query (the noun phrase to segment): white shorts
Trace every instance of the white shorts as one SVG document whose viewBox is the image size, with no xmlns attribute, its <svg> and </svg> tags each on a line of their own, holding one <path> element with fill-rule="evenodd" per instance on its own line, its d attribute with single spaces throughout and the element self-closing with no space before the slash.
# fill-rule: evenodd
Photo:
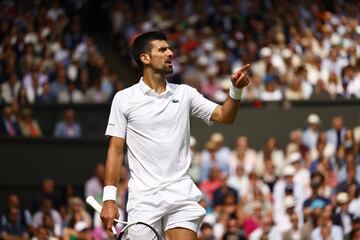
<svg viewBox="0 0 360 240">
<path fill-rule="evenodd" d="M 164 236 L 164 232 L 172 228 L 180 227 L 189 229 L 197 233 L 199 230 L 200 225 L 206 213 L 205 209 L 198 204 L 198 202 L 202 196 L 200 191 L 191 179 L 184 179 L 170 185 L 153 194 L 139 197 L 129 193 L 129 198 L 127 206 L 128 220 L 130 222 L 142 221 L 154 227 L 160 234 Z"/>
</svg>

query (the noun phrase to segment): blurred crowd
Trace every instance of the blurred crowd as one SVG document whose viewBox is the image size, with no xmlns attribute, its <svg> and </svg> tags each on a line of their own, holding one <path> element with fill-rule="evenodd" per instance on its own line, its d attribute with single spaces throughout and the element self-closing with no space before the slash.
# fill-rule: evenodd
<svg viewBox="0 0 360 240">
<path fill-rule="evenodd" d="M 37 119 L 33 117 L 33 113 L 31 107 L 26 107 L 20 108 L 18 104 L 14 103 L 4 107 L 2 114 L 0 117 L 0 137 L 18 138 L 20 137 L 29 138 L 33 138 L 48 137 L 43 132 L 42 127 L 39 123 Z M 55 122 L 52 133 L 52 137 L 56 138 L 71 139 L 78 139 L 82 137 L 82 128 L 80 123 L 76 121 L 75 116 L 75 111 L 71 108 L 69 108 L 64 111 L 62 119 Z"/>
<path fill-rule="evenodd" d="M 31 105 L 36 104 L 104 103 L 109 101 L 115 92 L 123 88 L 123 85 L 115 73 L 111 71 L 94 42 L 93 38 L 83 31 L 81 15 L 74 14 L 70 15 L 60 4 L 60 0 L 53 1 L 1 1 L 0 6 L 0 105 L 7 104 Z"/>
<path fill-rule="evenodd" d="M 350 127 L 345 126 L 342 116 L 334 116 L 331 120 L 331 128 L 322 129 L 323 120 L 316 114 L 310 114 L 307 118 L 307 125 L 305 129 L 294 129 L 289 135 L 289 142 L 284 148 L 280 148 L 275 137 L 268 138 L 260 150 L 253 149 L 247 136 L 239 136 L 231 149 L 222 133 L 213 133 L 208 140 L 203 149 L 198 149 L 196 138 L 190 137 L 190 148 L 192 159 L 189 174 L 204 194 L 200 203 L 207 211 L 199 235 L 199 240 L 224 240 L 241 239 L 258 240 L 262 239 L 277 240 L 311 240 L 328 239 L 335 240 L 360 239 L 360 126 Z M 85 206 L 84 199 L 88 196 L 93 196 L 101 202 L 104 176 L 104 165 L 100 163 L 95 166 L 94 175 L 87 180 L 81 193 L 75 191 L 74 186 L 66 185 L 61 194 L 56 190 L 54 180 L 48 178 L 43 180 L 40 191 L 34 200 L 32 206 L 21 205 L 19 197 L 15 194 L 9 194 L 5 213 L 1 215 L 0 236 L 4 239 L 61 239 L 107 239 L 111 237 L 104 229 L 98 214 Z M 118 185 L 117 204 L 121 210 L 121 218 L 126 221 L 126 208 L 128 192 L 128 169 L 123 165 L 120 181 Z M 117 225 L 118 232 L 124 226 Z"/>
<path fill-rule="evenodd" d="M 143 32 L 155 29 L 165 32 L 175 52 L 174 67 L 174 75 L 168 79 L 173 82 L 188 84 L 195 87 L 210 99 L 221 103 L 226 98 L 229 87 L 229 76 L 242 65 L 251 62 L 251 85 L 246 89 L 243 99 L 251 101 L 255 100 L 266 101 L 293 100 L 315 100 L 360 98 L 360 2 L 356 0 L 343 1 L 339 0 L 324 1 L 246 0 L 156 1 L 115 1 L 111 9 L 113 31 L 117 37 L 117 46 L 124 55 L 128 54 L 127 49 L 137 35 Z"/>
</svg>

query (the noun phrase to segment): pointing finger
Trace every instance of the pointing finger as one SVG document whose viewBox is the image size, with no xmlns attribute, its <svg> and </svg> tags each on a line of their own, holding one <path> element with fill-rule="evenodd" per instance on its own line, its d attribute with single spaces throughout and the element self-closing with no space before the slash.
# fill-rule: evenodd
<svg viewBox="0 0 360 240">
<path fill-rule="evenodd" d="M 250 64 L 246 64 L 245 66 L 241 67 L 239 71 L 242 72 L 244 72 L 248 70 L 251 66 Z"/>
<path fill-rule="evenodd" d="M 239 78 L 241 74 L 247 71 L 251 66 L 250 64 L 247 64 L 242 67 L 232 75 L 232 78 L 235 79 Z"/>
</svg>

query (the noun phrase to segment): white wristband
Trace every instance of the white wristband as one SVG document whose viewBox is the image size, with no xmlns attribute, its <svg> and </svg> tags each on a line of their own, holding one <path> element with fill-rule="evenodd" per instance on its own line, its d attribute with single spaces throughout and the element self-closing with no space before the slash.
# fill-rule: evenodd
<svg viewBox="0 0 360 240">
<path fill-rule="evenodd" d="M 103 190 L 103 197 L 102 201 L 105 202 L 103 201 L 111 200 L 116 201 L 117 189 L 117 187 L 110 185 L 106 186 L 105 186 Z"/>
<path fill-rule="evenodd" d="M 233 86 L 230 87 L 229 95 L 232 99 L 236 100 L 240 100 L 242 95 L 243 90 L 242 88 L 240 89 Z"/>
</svg>

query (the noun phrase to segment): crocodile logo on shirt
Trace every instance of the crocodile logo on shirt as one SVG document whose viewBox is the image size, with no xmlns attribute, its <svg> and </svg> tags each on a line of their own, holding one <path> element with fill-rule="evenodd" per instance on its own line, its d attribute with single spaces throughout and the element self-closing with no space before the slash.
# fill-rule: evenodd
<svg viewBox="0 0 360 240">
<path fill-rule="evenodd" d="M 172 99 L 173 104 L 174 103 L 178 103 L 180 101 L 176 99 Z"/>
</svg>

